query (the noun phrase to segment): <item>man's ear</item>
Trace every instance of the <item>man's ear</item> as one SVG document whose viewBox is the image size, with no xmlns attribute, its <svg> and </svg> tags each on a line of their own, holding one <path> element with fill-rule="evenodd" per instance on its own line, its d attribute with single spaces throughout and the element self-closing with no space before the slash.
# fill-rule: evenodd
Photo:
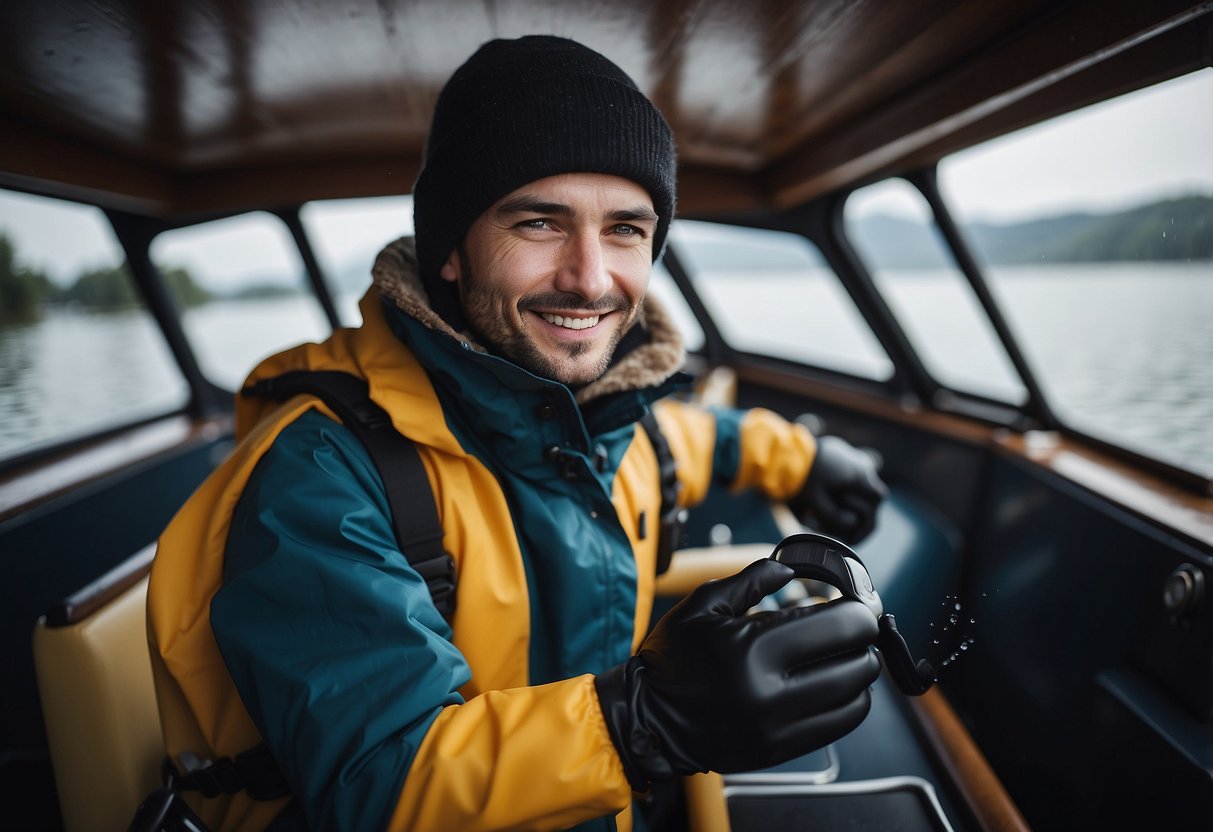
<svg viewBox="0 0 1213 832">
<path fill-rule="evenodd" d="M 460 280 L 462 273 L 462 266 L 458 246 L 450 254 L 440 270 L 440 277 L 449 282 L 456 283 Z"/>
</svg>

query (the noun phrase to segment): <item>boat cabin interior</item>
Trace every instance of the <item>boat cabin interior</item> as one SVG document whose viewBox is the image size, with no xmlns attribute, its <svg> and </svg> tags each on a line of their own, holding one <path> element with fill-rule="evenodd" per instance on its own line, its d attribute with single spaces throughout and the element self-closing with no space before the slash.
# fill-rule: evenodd
<svg viewBox="0 0 1213 832">
<path fill-rule="evenodd" d="M 1213 362 L 1213 3 L 1202 0 L 770 0 L 585 1 L 399 0 L 10 0 L 0 5 L 0 604 L 0 827 L 35 830 L 124 828 L 140 796 L 154 789 L 161 756 L 141 619 L 151 543 L 233 443 L 233 392 L 258 358 L 358 321 L 375 249 L 412 229 L 410 198 L 435 100 L 447 76 L 485 40 L 539 32 L 572 37 L 614 59 L 666 115 L 679 151 L 677 220 L 651 287 L 685 326 L 693 395 L 713 404 L 768 408 L 856 444 L 878 460 L 891 494 L 859 552 L 914 654 L 934 662 L 939 680 L 924 697 L 905 697 L 882 676 L 867 721 L 841 741 L 779 769 L 691 778 L 659 828 L 699 830 L 882 828 L 949 830 L 1209 829 L 1213 824 Z M 1124 102 L 1132 130 L 1148 127 L 1160 143 L 1109 158 L 1101 187 L 1203 141 L 1187 186 L 1099 211 L 1080 193 L 1073 205 L 994 222 L 989 197 L 1017 187 L 1043 199 L 1050 156 L 1011 143 L 1055 135 L 1070 116 L 1110 114 Z M 760 556 L 802 525 L 786 509 L 749 494 L 717 494 L 691 516 L 684 544 L 660 586 L 662 603 Z M 1077 174 L 1120 146 L 1121 128 L 1102 127 L 1062 167 Z M 1164 119 L 1148 107 L 1196 92 Z M 1143 323 L 1169 292 L 1161 322 Z"/>
</svg>

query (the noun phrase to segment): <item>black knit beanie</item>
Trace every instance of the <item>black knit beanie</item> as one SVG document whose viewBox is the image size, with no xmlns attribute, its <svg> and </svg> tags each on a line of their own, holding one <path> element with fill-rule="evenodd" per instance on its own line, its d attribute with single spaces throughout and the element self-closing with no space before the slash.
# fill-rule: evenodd
<svg viewBox="0 0 1213 832">
<path fill-rule="evenodd" d="M 475 220 L 503 196 L 532 181 L 564 173 L 601 173 L 622 176 L 647 189 L 659 218 L 653 241 L 654 261 L 660 256 L 675 207 L 676 177 L 675 149 L 671 130 L 661 114 L 619 67 L 597 52 L 568 39 L 551 36 L 530 36 L 512 40 L 493 40 L 480 47 L 451 77 L 438 98 L 422 168 L 413 190 L 416 246 L 420 275 L 436 311 L 459 329 L 462 319 L 455 287 L 439 277 L 440 269 Z"/>
</svg>

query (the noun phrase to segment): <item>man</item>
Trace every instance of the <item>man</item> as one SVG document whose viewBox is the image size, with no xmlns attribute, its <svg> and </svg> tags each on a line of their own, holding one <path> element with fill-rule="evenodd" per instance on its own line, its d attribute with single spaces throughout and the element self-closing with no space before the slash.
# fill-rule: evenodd
<svg viewBox="0 0 1213 832">
<path fill-rule="evenodd" d="M 632 791 L 700 770 L 732 771 L 774 764 L 832 741 L 862 721 L 879 664 L 869 649 L 878 629 L 868 609 L 854 601 L 747 616 L 748 609 L 789 581 L 790 569 L 769 560 L 701 588 L 649 630 L 661 482 L 652 445 L 635 420 L 677 386 L 683 348 L 672 324 L 645 290 L 675 209 L 674 143 L 666 122 L 621 70 L 590 49 L 557 37 L 486 43 L 450 80 L 440 97 L 414 197 L 416 240 L 393 243 L 378 258 L 361 328 L 275 356 L 253 371 L 250 382 L 301 369 L 343 370 L 367 379 L 371 396 L 420 450 L 458 578 L 454 617 L 446 622 L 394 538 L 384 487 L 364 446 L 306 395 L 278 407 L 243 395 L 238 402 L 239 447 L 188 503 L 162 537 L 149 597 L 155 671 L 169 750 L 178 766 L 267 744 L 294 798 L 256 801 L 244 792 L 195 801 L 208 823 L 226 828 L 483 829 L 630 828 Z M 768 411 L 714 412 L 667 400 L 656 414 L 676 459 L 685 504 L 701 501 L 712 482 L 761 489 L 776 499 L 807 498 L 838 531 L 865 534 L 882 488 L 865 457 L 842 443 L 822 443 Z"/>
</svg>

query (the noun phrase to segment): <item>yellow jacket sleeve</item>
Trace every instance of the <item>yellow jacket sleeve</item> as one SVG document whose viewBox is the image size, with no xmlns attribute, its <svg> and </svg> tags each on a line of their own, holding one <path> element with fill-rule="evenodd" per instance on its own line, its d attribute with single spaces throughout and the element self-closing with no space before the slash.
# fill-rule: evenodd
<svg viewBox="0 0 1213 832">
<path fill-rule="evenodd" d="M 391 830 L 439 830 L 560 829 L 601 815 L 624 813 L 618 820 L 620 830 L 631 829 L 630 790 L 599 705 L 592 676 L 586 675 L 546 685 L 486 692 L 462 704 L 446 707 L 432 725 L 415 756 L 390 826 Z"/>
<path fill-rule="evenodd" d="M 678 401 L 664 401 L 655 408 L 656 415 L 676 460 L 678 476 L 682 486 L 681 503 L 689 506 L 702 502 L 712 484 L 722 484 L 736 491 L 752 487 L 777 500 L 787 499 L 798 493 L 803 486 L 815 457 L 816 443 L 811 433 L 801 424 L 790 422 L 772 411 L 760 408 L 746 410 L 702 407 Z"/>
</svg>

